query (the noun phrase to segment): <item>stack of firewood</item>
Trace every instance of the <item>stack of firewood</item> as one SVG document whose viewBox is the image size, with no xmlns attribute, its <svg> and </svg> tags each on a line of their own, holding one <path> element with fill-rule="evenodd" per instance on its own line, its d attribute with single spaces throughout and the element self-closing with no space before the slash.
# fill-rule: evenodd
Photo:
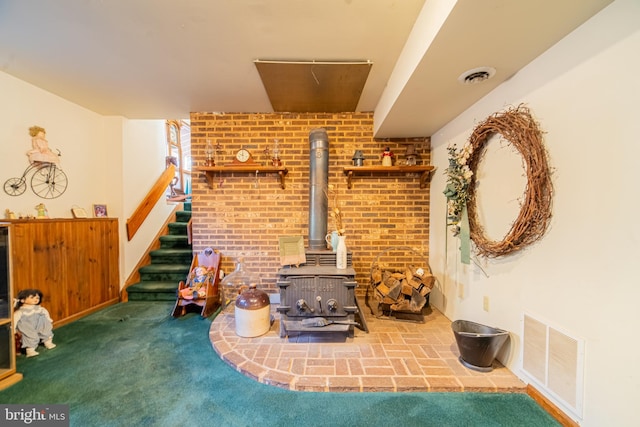
<svg viewBox="0 0 640 427">
<path fill-rule="evenodd" d="M 431 273 L 429 268 L 421 267 L 416 267 L 412 265 L 399 269 L 390 267 L 382 263 L 376 263 L 372 266 L 371 279 L 371 283 L 375 297 L 379 304 L 386 306 L 392 311 L 403 312 L 419 313 L 425 305 L 427 301 L 427 296 L 431 291 L 434 285 L 435 279 Z"/>
</svg>

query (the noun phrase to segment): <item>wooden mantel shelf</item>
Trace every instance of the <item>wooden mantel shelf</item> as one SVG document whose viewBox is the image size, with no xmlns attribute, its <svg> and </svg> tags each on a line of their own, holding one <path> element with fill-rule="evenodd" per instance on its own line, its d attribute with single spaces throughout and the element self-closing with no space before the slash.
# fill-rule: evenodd
<svg viewBox="0 0 640 427">
<path fill-rule="evenodd" d="M 285 167 L 280 167 L 256 165 L 246 165 L 238 166 L 232 165 L 234 166 L 205 166 L 197 168 L 198 171 L 204 172 L 205 176 L 210 188 L 214 188 L 214 177 L 215 173 L 248 173 L 252 174 L 259 173 L 276 173 L 279 175 L 281 188 L 285 188 L 284 176 L 289 172 Z"/>
<path fill-rule="evenodd" d="M 430 165 L 416 165 L 414 166 L 354 166 L 344 167 L 344 172 L 347 177 L 347 185 L 350 190 L 352 187 L 352 176 L 360 174 L 382 174 L 405 173 L 420 173 L 420 188 L 426 188 L 428 179 L 435 167 Z"/>
</svg>

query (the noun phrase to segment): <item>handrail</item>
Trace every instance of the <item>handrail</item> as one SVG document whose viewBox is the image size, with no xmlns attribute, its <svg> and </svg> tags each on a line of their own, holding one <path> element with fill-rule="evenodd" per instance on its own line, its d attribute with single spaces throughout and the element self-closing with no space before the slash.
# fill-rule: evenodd
<svg viewBox="0 0 640 427">
<path fill-rule="evenodd" d="M 172 163 L 161 175 L 143 200 L 136 209 L 131 217 L 127 221 L 126 225 L 127 237 L 129 241 L 133 238 L 137 231 L 143 223 L 157 202 L 163 194 L 175 176 L 176 168 Z"/>
</svg>

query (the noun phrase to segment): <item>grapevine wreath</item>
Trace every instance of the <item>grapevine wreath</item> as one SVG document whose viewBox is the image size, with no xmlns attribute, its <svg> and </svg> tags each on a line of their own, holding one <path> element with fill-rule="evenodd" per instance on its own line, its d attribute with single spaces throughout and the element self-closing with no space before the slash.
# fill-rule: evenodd
<svg viewBox="0 0 640 427">
<path fill-rule="evenodd" d="M 553 190 L 546 151 L 543 145 L 543 134 L 527 107 L 520 105 L 491 116 L 475 128 L 468 141 L 470 154 L 467 163 L 472 172 L 468 188 L 467 207 L 471 240 L 475 243 L 479 254 L 486 257 L 497 257 L 506 255 L 519 250 L 537 241 L 545 234 L 550 222 Z M 476 195 L 476 172 L 485 150 L 486 142 L 495 134 L 500 134 L 520 153 L 524 160 L 527 182 L 519 214 L 502 241 L 493 241 L 488 238 L 483 227 L 478 218 Z"/>
</svg>

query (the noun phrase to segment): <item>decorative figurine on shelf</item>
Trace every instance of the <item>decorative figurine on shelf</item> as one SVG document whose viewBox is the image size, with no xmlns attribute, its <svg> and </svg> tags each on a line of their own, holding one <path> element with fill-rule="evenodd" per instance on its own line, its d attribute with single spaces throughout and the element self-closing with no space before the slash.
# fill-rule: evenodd
<svg viewBox="0 0 640 427">
<path fill-rule="evenodd" d="M 21 347 L 26 349 L 26 356 L 30 358 L 39 354 L 36 350 L 42 340 L 46 349 L 52 349 L 57 346 L 52 342 L 53 334 L 53 322 L 49 313 L 44 307 L 40 306 L 43 298 L 42 292 L 37 289 L 26 289 L 19 292 L 16 299 L 14 318 L 14 332 L 21 334 Z"/>
<path fill-rule="evenodd" d="M 214 148 L 210 140 L 207 140 L 207 142 L 205 150 L 205 155 L 206 159 L 205 162 L 205 166 L 210 167 L 216 166 L 215 165 L 214 153 Z"/>
<path fill-rule="evenodd" d="M 48 213 L 46 206 L 42 203 L 39 204 L 35 206 L 35 208 L 37 210 L 37 214 L 36 219 L 45 219 L 49 218 Z"/>
<path fill-rule="evenodd" d="M 222 151 L 222 146 L 220 142 L 217 142 L 215 146 L 214 147 L 214 164 L 220 164 L 219 160 L 219 156 Z"/>
<path fill-rule="evenodd" d="M 37 126 L 33 126 L 29 129 L 29 133 L 32 137 L 32 149 L 27 152 L 27 155 L 30 163 L 46 162 L 51 163 L 59 163 L 59 156 L 52 151 L 49 147 L 48 142 L 45 137 L 46 133 L 44 128 Z"/>
<path fill-rule="evenodd" d="M 16 219 L 16 214 L 12 211 L 10 209 L 6 209 L 5 212 L 5 218 L 8 219 Z"/>
<path fill-rule="evenodd" d="M 417 153 L 415 147 L 416 146 L 412 144 L 407 146 L 405 154 L 405 164 L 408 166 L 413 166 L 417 165 Z"/>
<path fill-rule="evenodd" d="M 353 166 L 363 166 L 363 162 L 365 158 L 363 154 L 362 150 L 356 150 L 352 158 L 353 164 Z"/>
<path fill-rule="evenodd" d="M 272 166 L 277 167 L 283 166 L 280 158 L 279 157 L 279 141 L 278 139 L 274 139 L 274 146 L 272 159 Z"/>
<path fill-rule="evenodd" d="M 208 268 L 203 266 L 199 266 L 194 269 L 190 276 L 189 286 L 185 288 L 180 291 L 181 297 L 185 299 L 193 299 L 204 298 L 206 295 L 206 289 L 205 282 L 209 279 L 212 272 Z"/>
<path fill-rule="evenodd" d="M 382 160 L 382 166 L 392 166 L 393 164 L 393 159 L 394 155 L 392 151 L 391 153 L 390 147 L 386 147 L 384 152 L 381 154 Z"/>
<path fill-rule="evenodd" d="M 271 151 L 269 146 L 266 146 L 262 153 L 264 156 L 266 160 L 266 164 L 268 165 L 268 164 L 272 163 L 272 158 Z"/>
</svg>

